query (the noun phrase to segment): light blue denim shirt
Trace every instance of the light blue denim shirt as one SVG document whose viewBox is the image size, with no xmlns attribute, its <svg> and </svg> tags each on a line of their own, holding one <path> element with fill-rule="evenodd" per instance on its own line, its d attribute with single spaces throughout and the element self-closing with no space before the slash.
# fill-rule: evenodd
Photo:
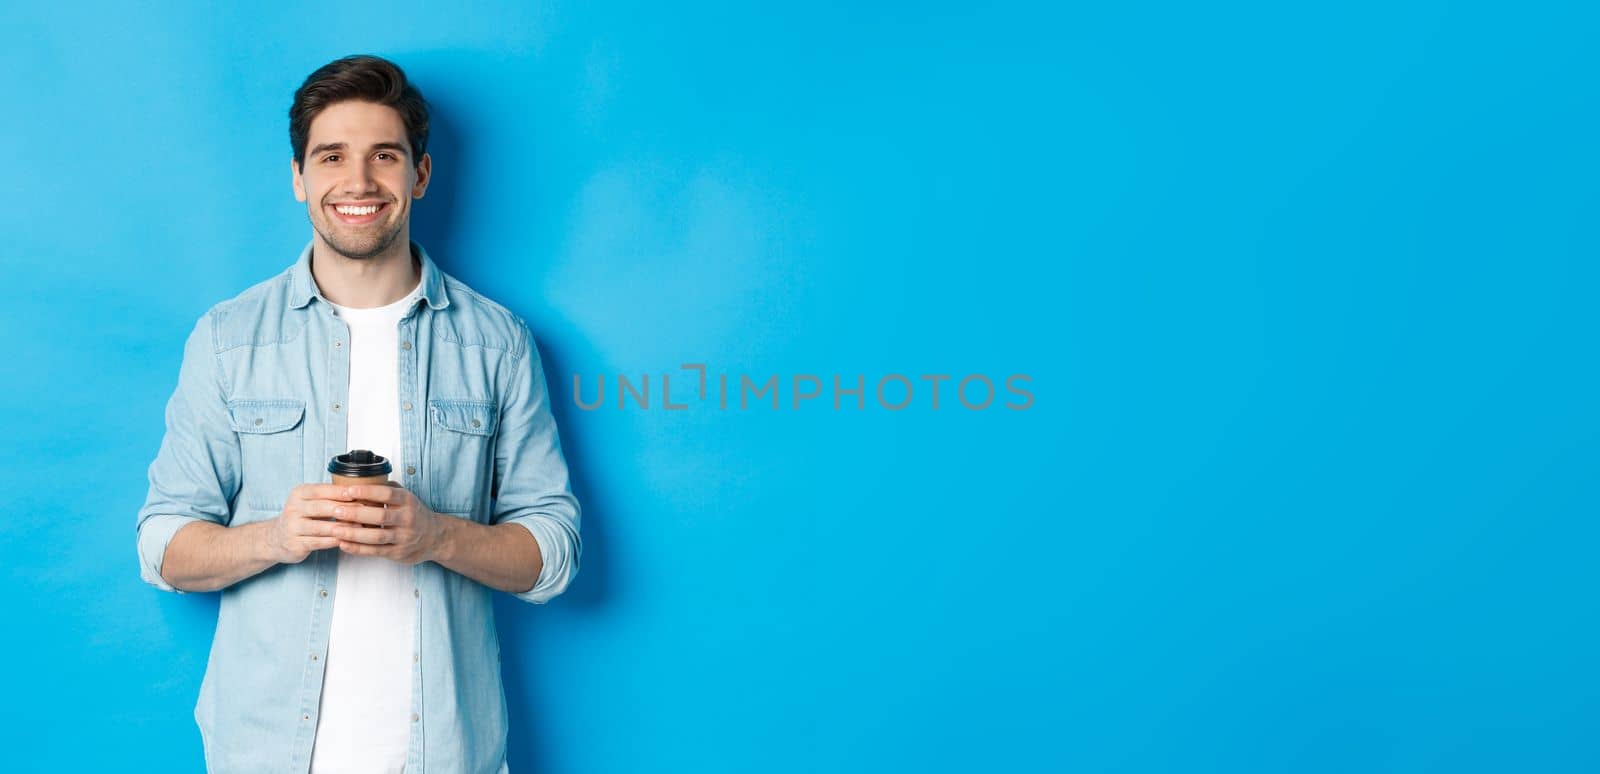
<svg viewBox="0 0 1600 774">
<path fill-rule="evenodd" d="M 291 268 L 206 311 L 187 339 L 175 392 L 166 406 L 166 433 L 149 471 L 150 491 L 137 519 L 137 548 L 143 579 L 163 590 L 178 591 L 159 575 L 165 551 L 175 532 L 196 519 L 232 527 L 277 517 L 295 484 L 331 481 L 325 467 L 331 456 L 346 452 L 349 331 L 313 281 L 310 244 Z M 421 267 L 421 297 L 398 324 L 401 443 L 407 465 L 399 481 L 436 512 L 487 524 L 517 523 L 532 532 L 544 561 L 534 588 L 515 596 L 539 604 L 562 592 L 578 570 L 580 509 L 572 493 L 538 351 L 523 320 L 439 270 L 424 250 L 411 243 Z M 217 628 L 195 711 L 208 768 L 212 772 L 307 772 L 310 763 L 336 588 L 338 550 L 321 550 L 297 564 L 279 564 L 222 590 Z M 407 774 L 504 772 L 508 725 L 490 588 L 430 561 L 414 564 L 411 575 L 418 619 L 412 650 L 412 728 Z"/>
</svg>

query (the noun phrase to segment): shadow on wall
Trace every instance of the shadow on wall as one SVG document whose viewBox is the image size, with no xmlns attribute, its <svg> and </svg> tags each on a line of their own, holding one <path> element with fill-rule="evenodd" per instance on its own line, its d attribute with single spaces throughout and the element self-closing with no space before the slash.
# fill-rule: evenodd
<svg viewBox="0 0 1600 774">
<path fill-rule="evenodd" d="M 581 505 L 582 554 L 579 573 L 565 593 L 546 605 L 533 606 L 504 594 L 495 594 L 496 621 L 502 648 L 502 667 L 509 717 L 509 766 L 512 771 L 539 771 L 553 768 L 543 741 L 549 736 L 538 720 L 561 707 L 559 697 L 543 692 L 556 681 L 543 679 L 554 662 L 542 657 L 565 628 L 599 612 L 613 592 L 614 575 L 608 565 L 607 513 L 612 512 L 601 488 L 589 486 L 590 474 L 603 460 L 579 433 L 581 413 L 570 403 L 563 375 L 574 372 L 570 365 L 589 346 L 586 339 L 563 320 L 551 319 L 550 307 L 541 305 L 538 319 L 507 300 L 503 289 L 489 285 L 474 287 L 527 320 L 540 353 L 574 493 Z M 474 65 L 460 52 L 435 52 L 396 58 L 428 98 L 432 109 L 429 145 L 435 175 L 423 200 L 413 210 L 412 238 L 437 257 L 442 270 L 455 276 L 493 277 L 495 256 L 466 255 L 457 247 L 464 241 L 456 226 L 458 215 L 475 204 L 466 192 L 483 190 L 477 182 L 496 175 L 491 149 L 472 144 L 471 116 L 482 111 L 453 103 L 447 85 L 457 78 L 492 77 L 496 69 L 487 61 Z M 528 221 L 534 226 L 533 243 L 546 247 L 558 241 L 556 213 L 566 210 L 564 203 L 535 201 Z M 484 270 L 467 272 L 467 262 L 488 264 Z M 559 327 L 562 338 L 559 345 L 549 331 Z"/>
</svg>

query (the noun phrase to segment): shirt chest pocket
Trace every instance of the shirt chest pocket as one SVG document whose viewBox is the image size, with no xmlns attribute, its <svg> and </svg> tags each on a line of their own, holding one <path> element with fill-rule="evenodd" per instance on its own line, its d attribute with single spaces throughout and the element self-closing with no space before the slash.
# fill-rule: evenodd
<svg viewBox="0 0 1600 774">
<path fill-rule="evenodd" d="M 474 512 L 478 503 L 485 500 L 493 470 L 494 441 L 498 418 L 495 402 L 465 399 L 430 399 L 429 404 L 429 432 L 426 476 L 431 480 L 432 507 L 436 512 L 478 516 Z"/>
<path fill-rule="evenodd" d="M 290 399 L 240 399 L 228 403 L 230 422 L 239 440 L 241 456 L 241 484 L 240 499 L 248 509 L 273 514 L 281 511 L 291 489 L 302 482 L 304 450 L 304 401 Z M 250 521 L 250 517 L 239 518 L 235 520 Z"/>
</svg>

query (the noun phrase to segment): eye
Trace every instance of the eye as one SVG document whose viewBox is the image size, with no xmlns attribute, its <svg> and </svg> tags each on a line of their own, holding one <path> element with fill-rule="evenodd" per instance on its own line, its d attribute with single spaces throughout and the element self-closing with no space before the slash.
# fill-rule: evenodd
<svg viewBox="0 0 1600 774">
<path fill-rule="evenodd" d="M 381 158 L 387 157 L 389 159 L 394 159 L 393 154 L 386 152 L 381 152 L 376 155 Z"/>
<path fill-rule="evenodd" d="M 337 161 L 339 157 L 337 154 L 331 154 L 324 157 L 323 160 L 324 163 L 331 163 Z"/>
</svg>

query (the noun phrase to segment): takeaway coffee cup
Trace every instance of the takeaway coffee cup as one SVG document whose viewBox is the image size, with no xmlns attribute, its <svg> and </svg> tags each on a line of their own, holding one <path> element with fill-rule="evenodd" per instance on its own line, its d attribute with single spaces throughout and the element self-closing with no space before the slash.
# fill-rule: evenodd
<svg viewBox="0 0 1600 774">
<path fill-rule="evenodd" d="M 388 477 L 392 470 L 389 460 L 369 450 L 357 449 L 344 454 L 334 456 L 330 461 L 328 467 L 332 484 L 344 486 L 359 485 L 380 485 L 397 486 Z M 368 501 L 356 501 L 369 505 L 379 505 Z"/>
</svg>

